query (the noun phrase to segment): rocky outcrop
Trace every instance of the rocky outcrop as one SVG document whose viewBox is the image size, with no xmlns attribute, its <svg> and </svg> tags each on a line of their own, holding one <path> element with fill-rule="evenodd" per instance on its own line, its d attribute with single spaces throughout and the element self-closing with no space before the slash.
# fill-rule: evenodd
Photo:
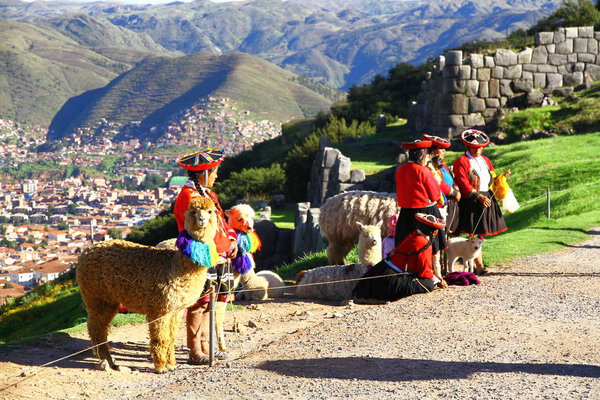
<svg viewBox="0 0 600 400">
<path fill-rule="evenodd" d="M 473 127 L 482 128 L 493 119 L 502 107 L 527 107 L 540 105 L 546 96 L 558 88 L 571 87 L 600 80 L 600 32 L 594 32 L 593 27 L 559 28 L 556 32 L 540 32 L 535 35 L 535 47 L 516 52 L 509 49 L 497 49 L 494 55 L 470 54 L 464 61 L 462 51 L 450 51 L 439 57 L 436 64 L 423 83 L 416 102 L 410 107 L 408 125 L 418 131 L 452 138 L 465 129 Z"/>
</svg>

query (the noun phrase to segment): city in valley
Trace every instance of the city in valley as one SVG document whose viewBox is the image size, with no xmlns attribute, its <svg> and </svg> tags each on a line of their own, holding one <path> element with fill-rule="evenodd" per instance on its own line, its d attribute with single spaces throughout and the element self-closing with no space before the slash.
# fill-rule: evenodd
<svg viewBox="0 0 600 400">
<path fill-rule="evenodd" d="M 140 124 L 116 125 L 102 120 L 95 126 L 73 131 L 64 139 L 56 143 L 46 143 L 46 130 L 36 126 L 31 127 L 0 119 L 0 162 L 2 166 L 0 186 L 0 305 L 8 298 L 20 296 L 38 285 L 52 280 L 72 269 L 79 253 L 91 243 L 126 236 L 132 228 L 156 216 L 171 205 L 185 180 L 183 172 L 174 161 L 187 150 L 209 147 L 223 149 L 230 154 L 251 149 L 253 144 L 280 136 L 281 123 L 243 118 L 248 112 L 239 111 L 226 99 L 209 98 L 173 116 L 166 125 L 147 128 L 152 139 L 127 138 L 119 141 L 112 139 L 126 131 L 131 136 L 132 125 L 141 130 Z M 54 149 L 43 151 L 38 150 L 48 145 Z"/>
</svg>

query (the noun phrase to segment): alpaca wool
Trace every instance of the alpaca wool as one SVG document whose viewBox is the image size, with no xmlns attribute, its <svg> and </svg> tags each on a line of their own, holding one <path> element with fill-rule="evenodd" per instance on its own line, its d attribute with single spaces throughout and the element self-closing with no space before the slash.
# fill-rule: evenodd
<svg viewBox="0 0 600 400">
<path fill-rule="evenodd" d="M 236 231 L 238 246 L 238 254 L 231 262 L 231 266 L 233 271 L 238 274 L 244 274 L 251 270 L 255 265 L 253 257 L 251 254 L 260 249 L 261 245 L 260 237 L 254 232 L 247 233 L 240 231 Z"/>
<path fill-rule="evenodd" d="M 182 230 L 179 234 L 176 242 L 176 246 L 182 255 L 186 256 L 196 264 L 200 266 L 204 266 L 211 267 L 217 264 L 218 255 L 214 246 L 195 240 L 188 234 L 186 230 Z"/>
</svg>

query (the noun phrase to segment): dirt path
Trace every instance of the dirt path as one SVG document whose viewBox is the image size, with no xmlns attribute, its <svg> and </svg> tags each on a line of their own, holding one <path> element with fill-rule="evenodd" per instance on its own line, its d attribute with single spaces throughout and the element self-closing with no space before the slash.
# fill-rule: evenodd
<svg viewBox="0 0 600 400">
<path fill-rule="evenodd" d="M 48 340 L 13 346 L 0 353 L 0 389 L 34 373 L 40 372 L 16 386 L 0 392 L 0 399 L 247 399 L 413 399 L 432 398 L 485 399 L 599 399 L 600 393 L 600 229 L 593 229 L 591 240 L 558 253 L 529 257 L 492 269 L 479 286 L 453 287 L 379 306 L 321 304 L 289 298 L 252 305 L 228 315 L 228 327 L 233 326 L 233 318 L 243 325 L 252 325 L 241 333 L 227 332 L 227 341 L 237 359 L 220 363 L 212 368 L 183 365 L 176 371 L 165 375 L 152 374 L 145 326 L 128 326 L 115 329 L 109 338 L 114 341 L 113 352 L 124 372 L 95 371 L 96 360 L 87 352 L 40 369 L 40 365 L 86 348 L 90 343 L 85 335 L 56 334 Z M 183 348 L 183 328 L 179 337 L 178 360 L 183 364 L 187 355 Z"/>
</svg>

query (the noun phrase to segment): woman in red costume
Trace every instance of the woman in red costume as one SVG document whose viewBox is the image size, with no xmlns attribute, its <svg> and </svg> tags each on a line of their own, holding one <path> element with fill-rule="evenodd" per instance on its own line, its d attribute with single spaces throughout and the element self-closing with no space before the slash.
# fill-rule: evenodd
<svg viewBox="0 0 600 400">
<path fill-rule="evenodd" d="M 488 135 L 472 128 L 461 133 L 460 138 L 467 151 L 453 163 L 453 171 L 455 175 L 455 180 L 461 192 L 462 198 L 459 204 L 459 221 L 458 232 L 484 236 L 493 235 L 506 231 L 507 229 L 502 213 L 493 194 L 490 190 L 490 186 L 496 176 L 493 165 L 489 159 L 482 155 L 484 149 L 490 142 Z M 476 262 L 477 268 L 476 273 L 486 273 L 482 260 L 478 258 Z M 510 169 L 502 173 L 507 179 L 510 175 Z"/>
<path fill-rule="evenodd" d="M 186 169 L 189 178 L 177 197 L 174 207 L 174 213 L 179 233 L 184 229 L 185 212 L 192 198 L 200 196 L 210 198 L 216 204 L 219 227 L 215 236 L 215 244 L 220 257 L 215 268 L 221 274 L 223 270 L 223 265 L 230 259 L 235 257 L 237 250 L 237 244 L 235 232 L 227 223 L 216 193 L 211 189 L 216 181 L 218 167 L 224 158 L 224 152 L 211 149 L 179 157 L 177 164 Z M 187 338 L 187 345 L 190 351 L 188 363 L 193 364 L 209 364 L 209 312 L 208 308 L 209 296 L 207 287 L 195 304 L 187 310 L 186 324 Z M 227 359 L 226 353 L 218 352 L 214 357 L 218 359 Z M 226 295 L 217 296 L 217 301 L 227 301 Z M 222 281 L 228 280 L 227 276 L 220 276 Z M 209 278 L 213 271 L 209 270 Z M 221 286 L 218 291 L 223 291 Z"/>
</svg>

